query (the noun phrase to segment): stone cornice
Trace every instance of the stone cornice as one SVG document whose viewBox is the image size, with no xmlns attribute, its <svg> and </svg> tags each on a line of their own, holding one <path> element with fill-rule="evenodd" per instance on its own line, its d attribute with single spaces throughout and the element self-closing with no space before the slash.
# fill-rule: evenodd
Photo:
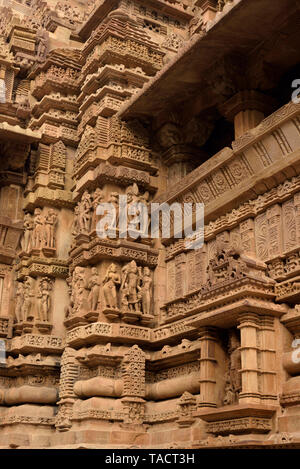
<svg viewBox="0 0 300 469">
<path fill-rule="evenodd" d="M 39 141 L 41 138 L 41 132 L 33 131 L 27 128 L 25 129 L 17 125 L 11 125 L 6 122 L 2 122 L 0 125 L 0 138 L 10 139 L 14 141 L 14 142 L 18 141 L 24 143 L 31 143 Z"/>
<path fill-rule="evenodd" d="M 295 2 L 291 1 L 285 5 L 278 3 L 270 5 L 269 0 L 236 0 L 230 5 L 234 8 L 224 8 L 223 12 L 216 15 L 215 20 L 207 23 L 206 30 L 192 37 L 187 44 L 183 46 L 172 60 L 163 67 L 149 83 L 145 86 L 141 92 L 131 98 L 120 110 L 118 114 L 121 118 L 127 119 L 136 116 L 152 116 L 166 110 L 166 101 L 174 106 L 184 103 L 189 99 L 193 102 L 202 86 L 205 93 L 209 91 L 203 86 L 206 77 L 212 64 L 220 63 L 223 58 L 240 49 L 240 56 L 244 56 L 269 37 L 272 33 L 276 32 L 289 15 L 297 9 Z M 187 77 L 191 69 L 197 70 L 197 77 Z M 211 47 L 215 40 L 223 47 Z M 168 86 L 171 81 L 173 83 L 172 87 Z M 248 28 L 244 27 L 246 21 Z M 259 16 L 260 22 L 256 21 Z M 215 81 L 221 79 L 216 77 Z M 190 83 L 187 88 L 186 83 Z"/>
<path fill-rule="evenodd" d="M 127 261 L 131 260 L 133 258 L 142 264 L 151 267 L 155 267 L 158 262 L 158 251 L 140 243 L 135 243 L 124 240 L 117 240 L 96 238 L 88 242 L 84 243 L 79 247 L 71 251 L 71 271 L 77 266 L 82 266 L 89 265 L 100 259 L 115 259 Z"/>
<path fill-rule="evenodd" d="M 231 208 L 238 208 L 242 203 L 247 201 L 251 206 L 252 200 L 272 187 L 279 185 L 275 182 L 279 179 L 286 180 L 286 169 L 292 167 L 295 177 L 299 174 L 300 153 L 297 149 L 297 141 L 300 141 L 300 105 L 290 102 L 267 118 L 257 127 L 243 136 L 232 144 L 234 150 L 226 148 L 208 160 L 165 193 L 156 197 L 153 202 L 162 203 L 166 202 L 170 204 L 174 202 L 196 202 L 205 204 L 205 223 L 215 219 Z"/>
<path fill-rule="evenodd" d="M 100 23 L 114 8 L 118 6 L 120 0 L 100 0 L 96 8 L 92 12 L 84 24 L 78 29 L 77 34 L 82 38 L 87 38 L 90 31 L 95 29 Z M 176 2 L 178 1 L 171 2 L 164 0 L 152 0 L 153 7 L 158 9 L 165 14 L 184 19 L 185 21 L 189 21 L 193 18 L 193 14 L 189 11 L 187 5 L 185 5 L 181 2 Z"/>
<path fill-rule="evenodd" d="M 81 326 L 67 332 L 66 341 L 69 347 L 79 348 L 85 345 L 90 345 L 99 343 L 100 340 L 104 342 L 111 342 L 131 344 L 150 344 L 161 345 L 170 341 L 177 341 L 190 334 L 195 334 L 196 328 L 191 325 L 187 325 L 186 321 L 179 321 L 170 325 L 166 325 L 152 330 L 150 328 L 135 326 L 127 324 L 111 324 L 98 322 L 85 326 Z"/>
</svg>

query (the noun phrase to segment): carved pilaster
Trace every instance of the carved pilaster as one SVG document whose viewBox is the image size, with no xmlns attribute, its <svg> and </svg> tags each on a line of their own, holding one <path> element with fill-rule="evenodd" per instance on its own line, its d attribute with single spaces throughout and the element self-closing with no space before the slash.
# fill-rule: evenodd
<svg viewBox="0 0 300 469">
<path fill-rule="evenodd" d="M 198 404 L 198 408 L 207 408 L 216 407 L 216 362 L 215 353 L 216 331 L 214 328 L 206 327 L 201 329 L 199 333 L 200 347 L 200 377 L 199 381 L 200 385 L 200 396 Z"/>
<path fill-rule="evenodd" d="M 258 332 L 259 336 L 259 345 L 260 349 L 259 354 L 260 382 L 261 383 L 260 388 L 262 402 L 266 404 L 272 404 L 276 403 L 277 397 L 276 352 L 276 339 L 274 325 L 274 318 L 271 316 L 262 316 L 260 319 L 260 328 Z"/>
<path fill-rule="evenodd" d="M 58 413 L 56 417 L 55 426 L 58 431 L 66 431 L 70 429 L 72 425 L 71 421 L 72 411 L 73 406 L 76 396 L 73 389 L 75 381 L 78 375 L 79 368 L 74 355 L 75 351 L 71 348 L 67 347 L 64 351 L 61 360 L 61 371 L 59 391 L 59 400 L 58 404 L 59 408 Z"/>
<path fill-rule="evenodd" d="M 259 381 L 258 358 L 258 338 L 259 320 L 257 315 L 253 313 L 241 313 L 239 320 L 239 326 L 241 337 L 241 371 L 240 369 L 242 384 L 242 389 L 239 395 L 239 403 L 260 403 Z"/>
<path fill-rule="evenodd" d="M 122 364 L 123 392 L 122 402 L 124 407 L 125 412 L 124 425 L 140 425 L 143 423 L 145 410 L 145 353 L 135 344 L 124 356 Z"/>
</svg>

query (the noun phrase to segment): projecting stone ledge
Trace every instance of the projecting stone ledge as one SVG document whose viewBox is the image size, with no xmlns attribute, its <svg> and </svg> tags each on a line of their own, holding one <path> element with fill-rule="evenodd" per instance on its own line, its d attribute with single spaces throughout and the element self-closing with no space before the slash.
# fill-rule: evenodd
<svg viewBox="0 0 300 469">
<path fill-rule="evenodd" d="M 16 126 L 8 124 L 7 122 L 3 122 L 1 123 L 0 124 L 0 138 L 4 138 L 11 139 L 21 141 L 24 143 L 31 143 L 36 142 L 40 140 L 42 136 L 40 132 L 33 131 L 29 129 L 24 129 L 17 125 Z"/>
</svg>

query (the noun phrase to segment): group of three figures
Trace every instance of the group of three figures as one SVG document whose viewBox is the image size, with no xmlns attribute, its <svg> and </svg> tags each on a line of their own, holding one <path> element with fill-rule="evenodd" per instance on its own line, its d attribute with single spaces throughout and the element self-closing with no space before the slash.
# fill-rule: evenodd
<svg viewBox="0 0 300 469">
<path fill-rule="evenodd" d="M 78 204 L 75 209 L 75 215 L 72 232 L 73 236 L 83 233 L 88 234 L 91 229 L 96 229 L 96 211 L 97 207 L 103 200 L 103 191 L 98 187 L 94 193 L 93 198 L 86 190 L 83 194 L 81 200 Z"/>
<path fill-rule="evenodd" d="M 30 253 L 31 249 L 37 249 L 48 248 L 55 249 L 55 229 L 57 222 L 57 214 L 53 209 L 49 209 L 45 216 L 40 208 L 35 208 L 33 217 L 30 213 L 26 213 L 24 219 L 24 236 L 22 242 L 22 250 L 26 253 Z"/>
<path fill-rule="evenodd" d="M 143 272 L 141 267 L 137 267 L 136 261 L 132 261 L 123 267 L 121 275 L 121 279 L 117 271 L 117 267 L 115 264 L 111 264 L 107 271 L 106 275 L 103 282 L 103 289 L 105 304 L 107 308 L 118 309 L 118 300 L 117 289 L 120 285 L 121 307 L 122 311 L 138 312 L 142 311 L 146 315 L 151 315 L 152 287 L 152 280 L 150 270 L 148 267 L 144 267 Z"/>
<path fill-rule="evenodd" d="M 52 281 L 47 277 L 41 278 L 39 282 L 37 294 L 35 291 L 35 281 L 31 277 L 27 277 L 24 283 L 19 281 L 16 292 L 16 299 L 15 312 L 17 323 L 26 322 L 35 319 L 42 322 L 49 322 L 49 315 L 51 307 L 51 301 Z M 36 315 L 33 311 L 35 304 L 36 306 Z M 36 297 L 37 301 L 33 301 Z"/>
<path fill-rule="evenodd" d="M 81 200 L 77 205 L 75 209 L 75 216 L 72 231 L 74 238 L 79 234 L 89 234 L 91 230 L 99 229 L 99 232 L 111 230 L 113 233 L 119 226 L 119 222 L 121 214 L 121 210 L 124 208 L 127 222 L 126 227 L 139 215 L 144 219 L 135 224 L 137 230 L 141 230 L 141 222 L 144 230 L 148 230 L 149 191 L 142 194 L 139 193 L 139 189 L 136 183 L 127 188 L 125 193 L 126 199 L 126 207 L 120 206 L 119 194 L 116 192 L 112 192 L 106 198 L 101 188 L 97 188 L 92 196 L 87 190 L 83 194 Z M 106 202 L 98 214 L 96 209 Z M 103 225 L 98 224 L 103 217 Z M 110 208 L 108 210 L 108 204 Z"/>
<path fill-rule="evenodd" d="M 103 282 L 101 282 L 97 267 L 92 267 L 90 276 L 87 280 L 86 275 L 86 268 L 77 266 L 73 273 L 73 277 L 68 280 L 71 301 L 70 306 L 67 308 L 66 317 L 80 313 L 81 310 L 97 311 L 100 301 L 100 292 L 102 287 L 105 309 L 119 310 L 118 291 L 120 288 L 121 308 L 124 312 L 130 311 L 141 312 L 146 315 L 151 315 L 152 287 L 152 280 L 150 270 L 147 266 L 143 269 L 137 266 L 135 260 L 123 267 L 121 277 L 118 272 L 117 265 L 113 263 L 108 268 L 105 276 Z"/>
</svg>

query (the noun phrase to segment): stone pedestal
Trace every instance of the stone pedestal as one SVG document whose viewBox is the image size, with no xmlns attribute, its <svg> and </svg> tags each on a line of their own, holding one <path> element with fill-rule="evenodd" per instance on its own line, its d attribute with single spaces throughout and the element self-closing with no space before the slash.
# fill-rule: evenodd
<svg viewBox="0 0 300 469">
<path fill-rule="evenodd" d="M 141 325 L 145 325 L 146 326 L 153 322 L 154 318 L 154 317 L 155 316 L 151 315 L 142 314 L 142 318 L 141 316 L 140 321 Z"/>
<path fill-rule="evenodd" d="M 82 326 L 88 324 L 88 322 L 89 322 L 85 316 L 86 316 L 86 312 L 85 311 L 74 314 L 66 319 L 65 318 L 64 324 L 67 329 L 73 329 L 71 328 Z"/>
<path fill-rule="evenodd" d="M 118 319 L 121 313 L 119 309 L 107 308 L 105 308 L 102 312 L 108 319 L 113 320 Z"/>
<path fill-rule="evenodd" d="M 51 332 L 52 328 L 53 327 L 51 323 L 45 321 L 41 321 L 39 320 L 35 322 L 35 327 L 39 332 L 44 334 L 48 334 Z"/>
<path fill-rule="evenodd" d="M 42 250 L 42 251 L 46 258 L 47 257 L 54 257 L 56 253 L 56 249 L 55 248 L 45 247 Z"/>
<path fill-rule="evenodd" d="M 276 410 L 276 406 L 268 406 L 246 404 L 236 405 L 228 406 L 225 408 L 207 411 L 201 410 L 195 414 L 207 423 L 206 432 L 216 435 L 261 434 L 270 432 L 272 428 L 272 417 Z"/>
<path fill-rule="evenodd" d="M 89 321 L 87 322 L 97 322 L 99 315 L 99 311 L 89 311 L 89 312 L 85 314 L 85 318 Z"/>
<path fill-rule="evenodd" d="M 123 320 L 128 323 L 135 323 L 141 318 L 142 314 L 140 311 L 133 311 L 127 310 L 121 313 L 121 315 Z"/>
<path fill-rule="evenodd" d="M 77 244 L 80 245 L 86 243 L 88 243 L 90 240 L 90 236 L 88 234 L 84 233 L 79 233 L 81 234 L 78 234 L 75 238 Z"/>
</svg>

